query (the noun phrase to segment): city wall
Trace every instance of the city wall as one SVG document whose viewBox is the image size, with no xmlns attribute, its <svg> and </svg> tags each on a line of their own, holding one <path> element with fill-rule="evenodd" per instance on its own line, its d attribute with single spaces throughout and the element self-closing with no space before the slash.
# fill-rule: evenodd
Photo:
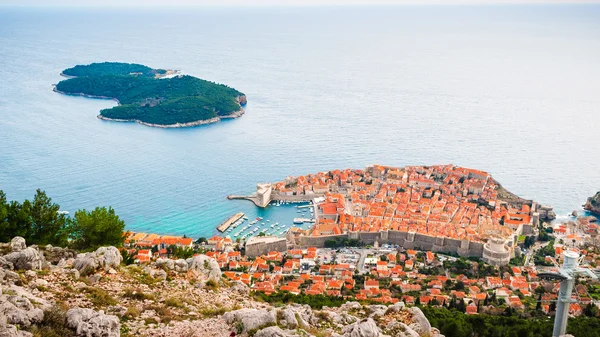
<svg viewBox="0 0 600 337">
<path fill-rule="evenodd" d="M 352 232 L 345 234 L 321 236 L 300 236 L 298 244 L 301 247 L 307 247 L 311 246 L 324 247 L 325 241 L 336 239 L 357 239 L 368 245 L 373 245 L 376 241 L 380 244 L 396 244 L 406 249 L 427 250 L 435 252 L 457 254 L 460 256 L 467 256 L 482 257 L 484 243 L 441 237 L 436 237 L 424 234 L 409 232 L 396 231 L 390 230 L 391 231 L 371 232 Z"/>
<path fill-rule="evenodd" d="M 255 242 L 249 243 L 245 245 L 245 254 L 250 257 L 254 257 L 258 256 L 265 255 L 272 251 L 284 252 L 287 251 L 287 242 L 285 238 L 281 238 L 274 240 L 256 240 Z"/>
</svg>

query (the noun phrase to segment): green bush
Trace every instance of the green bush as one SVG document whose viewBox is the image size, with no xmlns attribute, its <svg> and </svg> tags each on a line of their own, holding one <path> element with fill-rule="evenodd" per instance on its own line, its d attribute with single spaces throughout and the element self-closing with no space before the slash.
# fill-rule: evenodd
<svg viewBox="0 0 600 337">
<path fill-rule="evenodd" d="M 90 287 L 86 287 L 84 290 L 87 294 L 92 303 L 97 307 L 105 307 L 117 304 L 117 301 L 111 296 L 107 292 L 100 288 Z"/>
</svg>

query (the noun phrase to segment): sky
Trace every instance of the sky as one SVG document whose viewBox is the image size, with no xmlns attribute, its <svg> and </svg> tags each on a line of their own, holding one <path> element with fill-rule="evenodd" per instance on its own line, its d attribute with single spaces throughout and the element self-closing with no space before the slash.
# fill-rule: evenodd
<svg viewBox="0 0 600 337">
<path fill-rule="evenodd" d="M 573 3 L 600 3 L 600 0 L 0 0 L 0 5 L 35 6 L 75 6 L 79 7 L 92 6 L 109 6 L 113 7 L 132 6 L 136 7 L 143 6 L 312 6 L 325 5 L 329 6 L 348 5 L 406 5 L 423 4 L 427 5 L 436 4 L 446 4 L 450 5 L 461 4 L 516 4 Z"/>
</svg>

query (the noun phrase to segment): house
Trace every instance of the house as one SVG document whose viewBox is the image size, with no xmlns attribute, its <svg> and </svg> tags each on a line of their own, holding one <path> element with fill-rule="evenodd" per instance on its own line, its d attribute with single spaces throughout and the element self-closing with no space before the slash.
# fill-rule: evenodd
<svg viewBox="0 0 600 337">
<path fill-rule="evenodd" d="M 365 280 L 364 284 L 364 288 L 365 290 L 369 290 L 374 289 L 379 290 L 379 282 L 376 280 Z"/>
<path fill-rule="evenodd" d="M 478 309 L 476 305 L 475 304 L 471 304 L 466 307 L 466 314 L 471 315 L 477 314 L 478 313 Z"/>
</svg>

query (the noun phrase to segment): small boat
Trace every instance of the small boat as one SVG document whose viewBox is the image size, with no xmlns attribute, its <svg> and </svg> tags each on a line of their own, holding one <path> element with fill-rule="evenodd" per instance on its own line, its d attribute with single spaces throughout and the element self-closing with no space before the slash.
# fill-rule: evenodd
<svg viewBox="0 0 600 337">
<path fill-rule="evenodd" d="M 249 218 L 247 216 L 243 216 L 243 220 L 248 220 Z"/>
</svg>

